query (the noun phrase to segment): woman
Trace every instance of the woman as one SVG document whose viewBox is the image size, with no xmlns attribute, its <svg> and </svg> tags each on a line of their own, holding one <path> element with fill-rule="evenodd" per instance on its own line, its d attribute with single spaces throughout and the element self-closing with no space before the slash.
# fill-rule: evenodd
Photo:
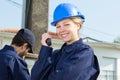
<svg viewBox="0 0 120 80">
<path fill-rule="evenodd" d="M 65 42 L 61 48 L 61 49 L 53 51 L 51 47 L 47 45 L 46 40 L 47 38 L 51 38 L 51 37 L 48 33 L 44 33 L 42 36 L 41 44 L 42 44 L 39 57 L 37 61 L 33 67 L 31 77 L 32 75 L 32 80 L 97 80 L 97 78 L 99 74 L 99 67 L 97 59 L 91 47 L 87 45 L 82 42 L 82 38 L 80 38 L 79 34 L 79 30 L 80 30 L 85 19 L 84 17 L 78 10 L 74 5 L 67 3 L 63 3 L 59 5 L 58 5 L 55 10 L 54 12 L 53 21 L 51 24 L 56 27 L 56 32 L 59 38 Z"/>
</svg>

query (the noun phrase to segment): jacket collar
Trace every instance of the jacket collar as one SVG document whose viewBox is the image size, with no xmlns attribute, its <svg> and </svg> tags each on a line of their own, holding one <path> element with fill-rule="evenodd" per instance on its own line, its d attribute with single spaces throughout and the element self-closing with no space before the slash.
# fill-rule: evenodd
<svg viewBox="0 0 120 80">
<path fill-rule="evenodd" d="M 74 49 L 75 51 L 75 48 L 78 44 L 81 45 L 83 44 L 83 42 L 81 38 L 80 39 L 69 45 L 68 46 L 65 42 L 63 45 L 61 49 L 63 50 L 61 51 L 65 50 L 63 51 L 69 52 L 73 50 Z"/>
<path fill-rule="evenodd" d="M 3 49 L 3 50 L 7 50 L 16 51 L 15 48 L 9 45 L 5 45 Z"/>
</svg>

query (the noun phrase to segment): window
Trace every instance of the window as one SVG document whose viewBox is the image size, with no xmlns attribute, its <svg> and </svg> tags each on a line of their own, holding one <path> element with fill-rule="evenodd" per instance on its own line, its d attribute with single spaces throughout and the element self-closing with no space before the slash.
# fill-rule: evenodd
<svg viewBox="0 0 120 80">
<path fill-rule="evenodd" d="M 105 80 L 116 80 L 115 77 L 115 71 L 103 70 L 103 75 L 104 73 L 103 78 Z"/>
<path fill-rule="evenodd" d="M 101 73 L 100 80 L 116 80 L 116 59 L 112 58 L 103 57 L 105 58 L 103 58 L 104 64 L 103 62 Z"/>
</svg>

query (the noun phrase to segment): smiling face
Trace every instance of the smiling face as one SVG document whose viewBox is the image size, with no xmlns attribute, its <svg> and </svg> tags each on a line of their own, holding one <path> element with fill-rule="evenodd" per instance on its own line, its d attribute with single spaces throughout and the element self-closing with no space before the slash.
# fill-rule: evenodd
<svg viewBox="0 0 120 80">
<path fill-rule="evenodd" d="M 56 29 L 58 37 L 64 41 L 68 44 L 70 44 L 78 40 L 79 40 L 79 35 L 78 34 L 80 27 L 80 23 L 75 23 L 75 21 L 74 21 L 70 18 L 66 19 L 63 19 L 65 20 L 59 21 L 56 25 Z"/>
</svg>

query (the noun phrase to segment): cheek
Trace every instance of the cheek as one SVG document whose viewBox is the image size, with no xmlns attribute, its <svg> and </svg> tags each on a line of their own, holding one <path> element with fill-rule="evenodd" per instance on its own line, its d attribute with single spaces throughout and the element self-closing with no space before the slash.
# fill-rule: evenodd
<svg viewBox="0 0 120 80">
<path fill-rule="evenodd" d="M 70 31 L 72 36 L 78 35 L 78 29 L 76 28 L 72 28 L 74 29 L 70 29 L 72 30 Z"/>
<path fill-rule="evenodd" d="M 27 54 L 30 50 L 31 49 L 26 49 L 25 53 L 26 52 Z"/>
<path fill-rule="evenodd" d="M 25 50 L 23 53 L 23 55 L 27 55 L 25 54 L 29 53 Z"/>
<path fill-rule="evenodd" d="M 76 25 L 75 27 L 74 25 L 74 30 L 77 31 L 81 28 L 80 27 Z"/>
<path fill-rule="evenodd" d="M 73 27 L 69 29 L 71 32 L 75 33 L 77 31 L 76 27 Z"/>
</svg>

